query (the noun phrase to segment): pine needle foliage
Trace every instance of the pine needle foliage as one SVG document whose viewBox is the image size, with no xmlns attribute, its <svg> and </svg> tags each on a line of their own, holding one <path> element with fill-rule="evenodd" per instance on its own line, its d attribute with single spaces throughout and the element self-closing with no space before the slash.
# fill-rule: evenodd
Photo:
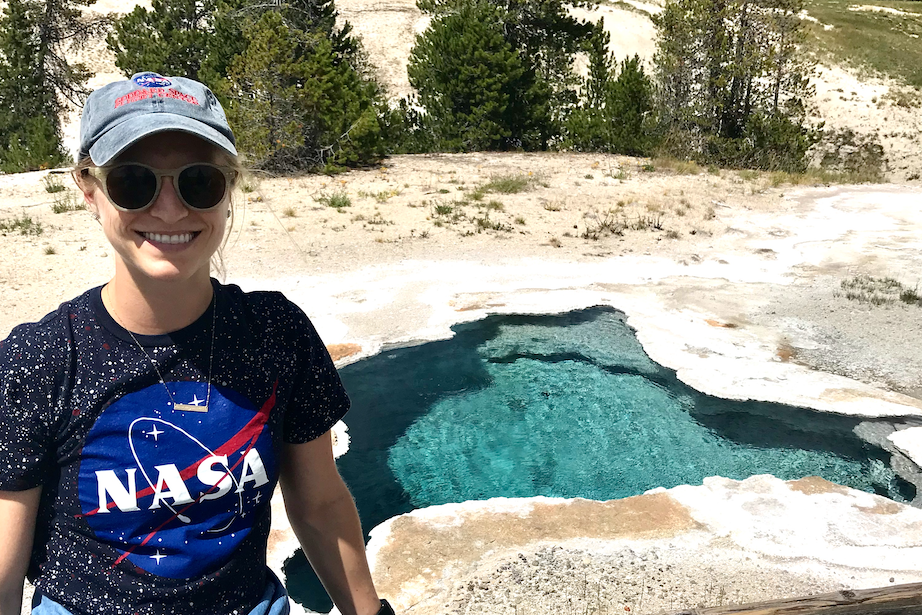
<svg viewBox="0 0 922 615">
<path fill-rule="evenodd" d="M 83 17 L 80 8 L 93 4 L 96 0 L 11 0 L 6 2 L 0 17 L 0 171 L 17 172 L 63 165 L 67 158 L 62 146 L 58 120 L 66 101 L 79 105 L 87 93 L 85 83 L 90 74 L 84 65 L 68 61 L 67 54 L 85 44 L 89 38 L 99 33 L 104 24 L 103 20 Z"/>
<path fill-rule="evenodd" d="M 220 83 L 219 90 L 228 101 L 228 116 L 235 128 L 239 144 L 250 160 L 262 168 L 284 171 L 312 168 L 335 169 L 339 167 L 371 163 L 385 154 L 384 103 L 374 82 L 364 78 L 351 64 L 340 61 L 334 49 L 335 41 L 322 33 L 305 31 L 287 26 L 279 13 L 267 12 L 254 24 L 245 30 L 246 50 L 235 58 L 229 67 L 227 79 Z"/>
<path fill-rule="evenodd" d="M 150 10 L 141 5 L 114 23 L 113 30 L 107 38 L 108 47 L 115 53 L 117 66 L 128 76 L 139 71 L 148 70 L 171 76 L 180 76 L 194 79 L 198 78 L 202 62 L 208 52 L 211 36 L 211 24 L 216 8 L 215 0 L 153 0 Z"/>
<path fill-rule="evenodd" d="M 417 90 L 420 104 L 426 111 L 420 118 L 423 131 L 431 135 L 434 149 L 452 151 L 505 150 L 515 149 L 538 150 L 546 147 L 550 125 L 549 90 L 504 36 L 503 11 L 491 3 L 477 0 L 459 7 L 457 11 L 438 16 L 418 39 L 409 59 L 408 73 L 410 84 Z"/>
<path fill-rule="evenodd" d="M 797 52 L 805 37 L 805 26 L 800 14 L 804 7 L 803 0 L 669 0 L 661 13 L 653 18 L 658 31 L 655 62 L 660 116 L 663 121 L 666 151 L 680 157 L 692 158 L 723 166 L 755 167 L 771 170 L 799 171 L 806 167 L 805 153 L 820 134 L 807 124 L 804 100 L 812 93 L 811 78 L 815 68 L 807 55 Z"/>
<path fill-rule="evenodd" d="M 386 136 L 390 114 L 378 84 L 369 76 L 362 51 L 348 23 L 338 26 L 334 0 L 292 0 L 268 3 L 257 0 L 154 0 L 152 11 L 139 7 L 117 24 L 108 44 L 118 55 L 125 75 L 144 70 L 196 78 L 209 85 L 224 105 L 238 140 L 238 147 L 250 166 L 274 171 L 331 170 L 374 162 L 386 153 Z"/>
<path fill-rule="evenodd" d="M 618 67 L 608 51 L 609 36 L 604 29 L 604 23 L 601 19 L 594 27 L 593 32 L 586 49 L 589 61 L 589 71 L 583 85 L 584 99 L 580 107 L 573 111 L 567 120 L 566 147 L 579 151 L 598 151 L 638 156 L 649 154 L 654 144 L 653 110 L 654 106 L 652 82 L 645 72 L 638 55 L 624 59 Z"/>
<path fill-rule="evenodd" d="M 450 99 L 445 78 L 441 77 L 442 67 L 452 63 L 450 57 L 440 61 L 432 52 L 433 47 L 448 48 L 452 45 L 441 40 L 448 36 L 462 36 L 469 45 L 460 49 L 467 61 L 473 62 L 471 70 L 464 71 L 465 79 L 477 81 L 495 92 L 519 87 L 528 109 L 526 139 L 513 135 L 519 128 L 504 131 L 492 140 L 491 149 L 547 149 L 558 141 L 567 115 L 576 107 L 578 78 L 573 68 L 575 54 L 581 50 L 591 33 L 591 24 L 571 16 L 571 8 L 596 6 L 596 0 L 418 0 L 418 8 L 434 17 L 431 26 L 417 41 L 415 78 L 414 88 L 428 88 L 427 103 L 440 89 L 445 90 L 444 99 Z M 472 74 L 490 68 L 500 68 L 497 78 L 503 85 Z M 465 83 L 452 88 L 471 91 L 475 86 Z M 469 145 L 448 139 L 456 148 L 469 149 Z M 457 106 L 461 109 L 468 105 L 468 99 L 461 99 Z M 482 115 L 495 117 L 496 111 L 494 107 Z M 499 42 L 500 37 L 508 47 L 507 52 Z M 465 23 L 473 18 L 484 23 Z M 419 103 L 428 110 L 421 94 Z M 476 134 L 471 142 L 483 141 Z M 424 66 L 428 62 L 433 66 L 428 69 Z"/>
</svg>

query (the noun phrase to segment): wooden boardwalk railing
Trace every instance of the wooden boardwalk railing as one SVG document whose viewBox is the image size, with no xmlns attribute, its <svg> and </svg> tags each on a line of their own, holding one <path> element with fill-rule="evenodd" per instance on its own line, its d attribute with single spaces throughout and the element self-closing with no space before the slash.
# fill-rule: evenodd
<svg viewBox="0 0 922 615">
<path fill-rule="evenodd" d="M 862 590 L 845 590 L 828 594 L 735 606 L 709 607 L 688 609 L 675 612 L 671 615 L 922 615 L 922 583 L 917 583 Z"/>
</svg>

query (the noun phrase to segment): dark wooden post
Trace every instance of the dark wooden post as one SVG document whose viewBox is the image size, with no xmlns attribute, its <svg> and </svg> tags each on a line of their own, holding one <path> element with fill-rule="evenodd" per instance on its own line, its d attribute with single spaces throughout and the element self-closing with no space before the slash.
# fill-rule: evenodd
<svg viewBox="0 0 922 615">
<path fill-rule="evenodd" d="M 922 615 L 922 582 L 888 587 L 859 590 L 845 590 L 828 594 L 735 606 L 693 608 L 676 612 L 672 615 Z"/>
</svg>

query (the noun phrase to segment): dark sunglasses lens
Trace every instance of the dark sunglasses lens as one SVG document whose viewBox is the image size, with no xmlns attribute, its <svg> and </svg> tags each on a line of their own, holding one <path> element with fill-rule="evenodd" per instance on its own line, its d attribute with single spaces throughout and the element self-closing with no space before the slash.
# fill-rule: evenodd
<svg viewBox="0 0 922 615">
<path fill-rule="evenodd" d="M 157 178 L 151 170 L 139 165 L 126 164 L 116 167 L 109 172 L 106 179 L 106 186 L 109 197 L 115 204 L 124 209 L 133 210 L 141 209 L 149 205 L 156 192 Z"/>
<path fill-rule="evenodd" d="M 189 206 L 198 209 L 209 209 L 219 204 L 226 194 L 226 179 L 224 174 L 220 169 L 207 165 L 194 165 L 183 170 L 178 177 L 178 186 L 181 196 Z"/>
</svg>

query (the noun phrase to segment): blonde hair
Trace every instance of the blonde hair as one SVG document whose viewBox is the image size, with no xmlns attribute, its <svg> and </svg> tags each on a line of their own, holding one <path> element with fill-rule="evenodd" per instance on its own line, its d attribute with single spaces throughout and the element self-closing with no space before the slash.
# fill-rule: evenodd
<svg viewBox="0 0 922 615">
<path fill-rule="evenodd" d="M 226 152 L 215 147 L 216 162 L 225 166 L 229 167 L 235 171 L 235 178 L 232 186 L 230 187 L 228 217 L 223 239 L 215 253 L 211 258 L 211 266 L 217 276 L 223 281 L 227 274 L 223 252 L 234 226 L 237 199 L 235 194 L 243 177 L 249 174 L 248 170 L 242 165 L 238 157 L 232 156 Z M 87 182 L 90 178 L 86 170 L 99 166 L 94 163 L 90 157 L 86 156 L 78 161 L 71 172 L 80 191 L 86 192 Z"/>
</svg>

